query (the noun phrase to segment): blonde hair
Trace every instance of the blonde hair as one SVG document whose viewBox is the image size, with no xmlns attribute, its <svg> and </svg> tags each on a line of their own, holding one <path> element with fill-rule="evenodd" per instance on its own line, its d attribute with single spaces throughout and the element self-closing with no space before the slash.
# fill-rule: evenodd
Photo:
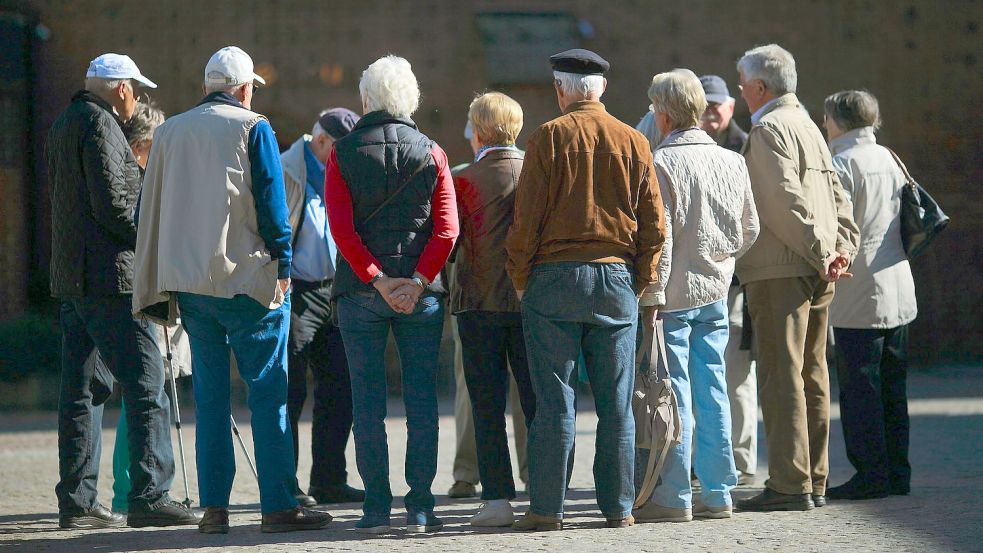
<svg viewBox="0 0 983 553">
<path fill-rule="evenodd" d="M 701 117 L 707 107 L 707 102 L 702 85 L 695 73 L 687 69 L 675 69 L 668 72 L 658 74 L 653 77 L 648 93 L 654 112 L 667 114 L 674 129 L 686 128 L 698 126 Z"/>
<path fill-rule="evenodd" d="M 469 108 L 468 119 L 481 142 L 486 145 L 510 145 L 515 143 L 523 124 L 523 115 L 521 107 L 514 99 L 500 92 L 489 92 L 477 96 L 471 103 Z"/>
<path fill-rule="evenodd" d="M 397 117 L 409 117 L 418 109 L 420 97 L 420 91 L 417 80 L 411 68 L 411 64 L 405 59 L 394 55 L 387 55 L 375 61 L 364 70 L 359 83 L 360 94 L 370 112 L 381 110 Z"/>
</svg>

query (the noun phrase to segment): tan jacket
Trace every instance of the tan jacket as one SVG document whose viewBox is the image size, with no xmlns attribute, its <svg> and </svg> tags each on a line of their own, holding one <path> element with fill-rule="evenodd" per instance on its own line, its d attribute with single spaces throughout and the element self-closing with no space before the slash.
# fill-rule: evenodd
<svg viewBox="0 0 983 553">
<path fill-rule="evenodd" d="M 225 298 L 244 293 L 272 310 L 286 299 L 278 286 L 278 262 L 272 258 L 259 232 L 252 186 L 247 142 L 250 130 L 263 116 L 244 109 L 219 103 L 207 103 L 170 118 L 155 131 L 153 154 L 149 159 L 142 192 L 134 271 L 133 312 L 174 325 L 178 314 L 173 292 L 186 292 Z"/>
<path fill-rule="evenodd" d="M 459 215 L 461 222 L 453 285 L 451 289 L 451 308 L 453 313 L 471 310 L 506 312 L 518 312 L 520 308 L 516 293 L 506 273 L 507 254 L 504 247 L 507 234 L 513 220 L 516 188 L 523 163 L 523 152 L 516 149 L 489 151 L 481 160 L 460 171 L 454 178 Z"/>
<path fill-rule="evenodd" d="M 289 223 L 295 237 L 298 231 L 301 218 L 304 212 L 304 202 L 306 193 L 307 171 L 305 156 L 305 144 L 311 142 L 312 136 L 305 134 L 281 154 L 281 166 L 283 170 L 286 199 L 288 210 Z"/>
<path fill-rule="evenodd" d="M 656 280 L 658 261 L 665 237 L 664 211 L 648 141 L 642 134 L 608 114 L 601 102 L 585 102 L 570 104 L 565 114 L 540 126 L 530 137 L 516 196 L 514 221 L 507 238 L 508 272 L 516 289 L 524 291 L 531 267 L 540 263 L 566 261 L 612 263 L 625 263 L 634 268 L 638 291 Z"/>
<path fill-rule="evenodd" d="M 790 93 L 779 97 L 750 131 L 744 152 L 761 227 L 759 238 L 748 252 L 737 261 L 736 274 L 742 283 L 770 279 L 818 275 L 825 270 L 824 262 L 828 255 L 838 250 L 848 252 L 853 258 L 859 242 L 859 230 L 853 219 L 853 208 L 840 183 L 822 134 L 799 103 L 795 95 Z"/>
</svg>

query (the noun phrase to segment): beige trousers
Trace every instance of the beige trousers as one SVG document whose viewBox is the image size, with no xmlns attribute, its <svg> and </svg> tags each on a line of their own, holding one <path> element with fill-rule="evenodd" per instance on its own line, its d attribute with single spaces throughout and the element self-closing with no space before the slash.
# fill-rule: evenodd
<svg viewBox="0 0 983 553">
<path fill-rule="evenodd" d="M 451 316 L 454 340 L 455 357 L 455 407 L 456 451 L 453 466 L 453 476 L 455 481 L 463 481 L 477 485 L 479 478 L 472 407 L 463 371 L 462 350 L 455 316 Z M 528 484 L 527 435 L 526 421 L 522 411 L 516 384 L 514 378 L 510 378 L 509 399 L 513 425 L 514 443 L 519 470 L 519 477 L 524 484 Z"/>
<path fill-rule="evenodd" d="M 828 308 L 834 293 L 834 285 L 823 281 L 817 276 L 774 279 L 747 283 L 746 288 L 755 339 L 759 398 L 764 418 L 768 455 L 769 477 L 765 485 L 776 492 L 787 494 L 825 494 L 828 471 L 829 409 L 829 376 L 825 353 L 828 324 Z"/>
<path fill-rule="evenodd" d="M 731 286 L 728 295 L 729 327 L 729 339 L 725 352 L 726 382 L 732 417 L 732 448 L 736 467 L 742 474 L 755 475 L 757 468 L 757 442 L 758 408 L 756 368 L 750 351 L 740 349 L 743 326 L 743 310 L 744 292 L 740 286 Z"/>
</svg>

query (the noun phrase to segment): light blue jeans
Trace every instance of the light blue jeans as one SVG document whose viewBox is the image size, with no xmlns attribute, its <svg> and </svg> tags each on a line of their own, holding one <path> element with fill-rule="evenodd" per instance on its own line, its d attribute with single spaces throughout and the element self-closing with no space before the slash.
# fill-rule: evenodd
<svg viewBox="0 0 983 553">
<path fill-rule="evenodd" d="M 702 502 L 709 507 L 721 507 L 732 504 L 730 492 L 737 484 L 737 475 L 731 447 L 731 419 L 725 376 L 724 352 L 728 341 L 729 330 L 726 298 L 705 306 L 685 311 L 659 312 L 659 319 L 663 321 L 669 369 L 672 383 L 678 402 L 682 426 L 682 443 L 670 449 L 659 483 L 650 500 L 660 506 L 675 508 L 688 508 L 692 506 L 691 461 L 695 462 L 695 472 L 702 486 Z M 698 421 L 696 428 L 695 458 L 693 454 L 694 416 Z"/>
<path fill-rule="evenodd" d="M 256 466 L 259 482 L 261 512 L 270 513 L 290 509 L 298 505 L 294 497 L 295 473 L 292 436 L 287 418 L 287 344 L 290 309 L 290 295 L 279 308 L 270 310 L 246 295 L 224 298 L 185 293 L 177 293 L 183 324 L 190 338 L 196 417 L 196 455 L 201 507 L 227 507 L 236 469 L 231 422 L 230 373 L 230 351 L 235 353 L 239 375 L 247 383 Z"/>
<path fill-rule="evenodd" d="M 631 399 L 634 383 L 634 357 L 638 311 L 632 272 L 623 264 L 561 262 L 539 264 L 532 269 L 521 307 L 531 381 L 536 395 L 536 412 L 528 438 L 530 512 L 543 516 L 562 518 L 569 465 L 574 444 L 576 413 L 574 383 L 577 376 L 578 359 L 583 355 L 598 417 L 595 458 L 593 468 L 598 506 L 606 519 L 619 519 L 629 516 L 634 498 L 633 482 L 634 464 L 634 420 L 631 409 Z"/>
</svg>

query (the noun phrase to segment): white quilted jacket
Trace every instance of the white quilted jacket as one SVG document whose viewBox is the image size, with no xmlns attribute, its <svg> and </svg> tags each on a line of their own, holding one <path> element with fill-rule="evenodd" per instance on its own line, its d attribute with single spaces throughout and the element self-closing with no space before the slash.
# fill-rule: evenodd
<svg viewBox="0 0 983 553">
<path fill-rule="evenodd" d="M 658 281 L 641 299 L 641 305 L 659 305 L 662 311 L 678 311 L 698 308 L 726 298 L 734 272 L 735 260 L 749 249 L 759 234 L 759 223 L 744 157 L 720 146 L 701 129 L 691 128 L 672 132 L 654 151 L 654 162 L 665 207 L 667 236 L 658 268 Z"/>
</svg>

